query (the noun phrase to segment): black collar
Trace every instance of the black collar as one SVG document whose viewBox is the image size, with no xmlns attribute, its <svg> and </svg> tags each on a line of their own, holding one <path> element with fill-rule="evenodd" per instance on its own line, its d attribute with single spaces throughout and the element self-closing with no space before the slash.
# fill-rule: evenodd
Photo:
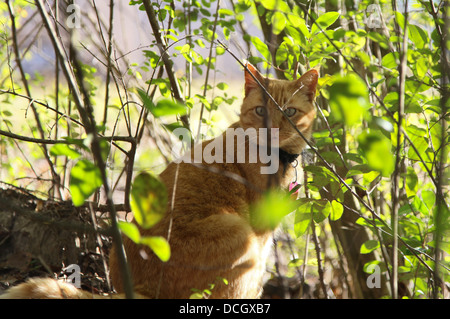
<svg viewBox="0 0 450 319">
<path fill-rule="evenodd" d="M 279 151 L 279 159 L 280 161 L 284 166 L 286 168 L 288 164 L 295 162 L 300 154 L 293 154 L 286 151 L 280 148 Z"/>
</svg>

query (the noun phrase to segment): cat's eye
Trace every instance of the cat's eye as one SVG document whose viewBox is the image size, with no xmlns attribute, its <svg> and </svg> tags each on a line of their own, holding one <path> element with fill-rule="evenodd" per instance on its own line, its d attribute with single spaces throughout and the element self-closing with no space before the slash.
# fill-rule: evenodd
<svg viewBox="0 0 450 319">
<path fill-rule="evenodd" d="M 297 110 L 294 108 L 288 108 L 284 111 L 285 113 L 288 117 L 291 117 L 296 114 Z"/>
<path fill-rule="evenodd" d="M 261 106 L 259 106 L 255 108 L 255 110 L 256 114 L 260 116 L 264 116 L 266 112 L 265 107 Z"/>
</svg>

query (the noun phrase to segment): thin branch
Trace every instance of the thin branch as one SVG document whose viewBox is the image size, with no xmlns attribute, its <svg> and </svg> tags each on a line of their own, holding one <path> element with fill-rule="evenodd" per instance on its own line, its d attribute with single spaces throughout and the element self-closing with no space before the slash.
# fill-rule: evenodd
<svg viewBox="0 0 450 319">
<path fill-rule="evenodd" d="M 43 102 L 41 102 L 29 96 L 21 94 L 17 92 L 10 90 L 8 90 L 0 89 L 0 94 L 9 94 L 23 98 L 28 100 L 33 103 L 38 104 L 54 112 L 58 115 L 67 119 L 76 124 L 80 126 L 84 125 L 79 121 L 61 112 L 57 109 L 53 108 L 47 104 Z"/>
<path fill-rule="evenodd" d="M 184 104 L 184 100 L 182 96 L 178 81 L 173 70 L 172 64 L 173 64 L 166 50 L 166 44 L 159 26 L 153 6 L 149 0 L 143 0 L 144 7 L 147 14 L 148 19 L 154 34 L 158 48 L 166 70 L 171 86 L 171 90 L 174 97 L 177 101 Z M 180 119 L 185 127 L 189 129 L 189 121 L 187 116 L 183 115 Z"/>
<path fill-rule="evenodd" d="M 328 299 L 328 295 L 324 280 L 324 274 L 321 257 L 321 250 L 315 227 L 316 227 L 314 221 L 311 222 L 312 238 L 315 246 L 316 254 L 319 279 L 320 286 L 325 299 Z"/>
<path fill-rule="evenodd" d="M 438 191 L 436 191 L 436 212 L 434 222 L 436 230 L 434 234 L 434 239 L 436 244 L 434 254 L 435 265 L 434 268 L 433 276 L 435 287 L 433 294 L 433 298 L 438 298 L 438 291 L 437 286 L 443 283 L 442 282 L 439 266 L 440 266 L 442 237 L 443 233 L 443 223 L 445 219 L 445 211 L 448 209 L 443 192 L 443 188 L 446 184 L 445 179 L 445 166 L 448 159 L 448 131 L 447 133 L 448 124 L 444 116 L 440 120 L 441 130 L 441 148 L 439 151 L 439 160 L 436 166 L 437 184 Z M 450 24 L 448 14 L 450 7 L 448 1 L 444 1 L 442 21 L 444 21 L 444 27 L 440 34 L 441 63 L 442 75 L 441 84 L 443 88 L 440 101 L 441 113 L 446 114 L 448 111 L 448 101 L 450 97 L 449 86 L 450 74 L 450 67 L 447 59 L 448 53 L 448 45 Z M 435 22 L 438 27 L 439 24 L 437 18 Z M 433 10 L 434 12 L 434 5 L 430 0 Z"/>
<path fill-rule="evenodd" d="M 48 145 L 61 144 L 69 144 L 67 145 L 76 144 L 80 144 L 85 140 L 83 139 L 58 140 L 33 138 L 16 134 L 8 131 L 0 130 L 0 135 L 19 140 L 27 142 L 42 144 Z M 111 141 L 118 141 L 127 142 L 135 145 L 135 140 L 133 137 L 123 136 L 103 136 L 98 138 L 102 140 Z"/>
<path fill-rule="evenodd" d="M 401 159 L 402 161 L 401 149 L 402 145 L 401 140 L 402 130 L 401 130 L 404 117 L 405 103 L 405 84 L 407 67 L 408 31 L 407 33 L 408 9 L 408 1 L 406 0 L 404 15 L 405 19 L 403 27 L 403 42 L 401 48 L 399 43 L 400 54 L 399 75 L 399 102 L 397 128 L 397 141 L 395 157 L 395 166 L 392 178 L 392 184 L 391 193 L 392 201 L 391 222 L 391 226 L 393 233 L 392 256 L 391 289 L 392 299 L 398 299 L 398 221 L 400 181 Z M 400 38 L 400 27 L 395 19 L 395 30 Z M 393 6 L 396 7 L 396 1 L 393 1 Z"/>
<path fill-rule="evenodd" d="M 216 10 L 215 14 L 215 18 L 213 26 L 209 51 L 208 62 L 206 72 L 204 85 L 203 92 L 203 97 L 205 97 L 206 96 L 208 80 L 209 80 L 209 75 L 211 67 L 212 51 L 213 53 L 214 43 L 214 38 L 216 34 L 216 30 L 218 19 L 219 14 L 218 13 L 220 6 L 220 0 L 216 0 L 217 2 Z M 199 141 L 201 136 L 201 127 L 204 109 L 205 107 L 204 103 L 202 101 L 199 119 L 199 121 L 197 133 L 197 139 L 195 140 Z"/>
</svg>

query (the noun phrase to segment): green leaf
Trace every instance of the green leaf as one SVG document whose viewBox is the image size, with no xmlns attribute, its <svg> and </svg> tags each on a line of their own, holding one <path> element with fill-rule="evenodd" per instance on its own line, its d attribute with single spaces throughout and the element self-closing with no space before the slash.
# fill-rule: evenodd
<svg viewBox="0 0 450 319">
<path fill-rule="evenodd" d="M 286 16 L 281 12 L 277 11 L 275 12 L 274 12 L 271 19 L 272 27 L 272 32 L 276 35 L 280 34 L 284 29 L 286 25 Z"/>
<path fill-rule="evenodd" d="M 332 209 L 331 206 L 330 202 L 327 200 L 321 199 L 319 200 L 313 200 L 312 210 L 313 214 L 313 220 L 317 223 L 319 223 L 325 220 L 330 214 Z"/>
<path fill-rule="evenodd" d="M 422 49 L 426 47 L 429 43 L 429 39 L 428 35 L 423 29 L 416 25 L 409 25 L 408 28 L 408 33 L 409 37 L 418 49 Z"/>
<path fill-rule="evenodd" d="M 289 51 L 285 42 L 283 42 L 279 47 L 276 52 L 276 65 L 278 66 L 286 60 L 289 54 Z"/>
<path fill-rule="evenodd" d="M 410 160 L 415 160 L 420 161 L 421 157 L 426 163 L 427 160 L 431 161 L 429 154 L 427 151 L 429 145 L 427 139 L 424 137 L 416 137 L 412 139 L 412 143 L 413 143 L 418 152 L 417 154 L 415 150 L 412 146 L 408 150 L 408 156 Z M 420 157 L 419 156 L 420 153 Z"/>
<path fill-rule="evenodd" d="M 431 210 L 434 208 L 436 201 L 436 197 L 433 191 L 429 190 L 423 190 L 422 193 L 422 197 L 424 204 L 429 208 L 427 209 Z"/>
<path fill-rule="evenodd" d="M 406 189 L 406 194 L 408 198 L 417 194 L 418 186 L 418 178 L 413 167 L 407 167 L 406 180 L 406 186 L 405 191 Z"/>
<path fill-rule="evenodd" d="M 373 228 L 375 224 L 375 227 L 377 227 L 381 228 L 385 226 L 381 221 L 377 219 L 373 220 L 367 220 L 361 217 L 360 218 L 359 217 L 355 223 L 362 226 L 366 227 Z"/>
<path fill-rule="evenodd" d="M 166 239 L 164 237 L 158 236 L 152 236 L 148 237 L 142 237 L 140 243 L 149 247 L 161 261 L 166 262 L 170 259 L 171 253 L 170 246 Z"/>
<path fill-rule="evenodd" d="M 351 73 L 343 77 L 337 77 L 333 83 L 329 88 L 330 99 L 329 102 L 331 109 L 331 114 L 334 120 L 338 122 L 343 120 L 347 126 L 352 126 L 360 123 L 363 118 L 367 119 L 369 116 L 368 110 L 369 106 L 368 93 L 366 86 L 362 80 L 354 74 Z"/>
<path fill-rule="evenodd" d="M 130 238 L 133 242 L 137 244 L 140 243 L 141 236 L 138 228 L 135 224 L 128 222 L 119 221 L 118 224 L 119 228 L 123 234 Z"/>
<path fill-rule="evenodd" d="M 309 39 L 310 35 L 310 33 L 307 27 L 304 19 L 295 14 L 287 14 L 287 17 L 293 28 L 299 29 L 301 33 L 305 36 L 305 38 Z"/>
<path fill-rule="evenodd" d="M 378 240 L 369 240 L 362 244 L 362 245 L 360 249 L 360 253 L 362 254 L 366 254 L 370 253 L 380 247 L 380 244 Z"/>
<path fill-rule="evenodd" d="M 323 31 L 324 30 L 326 29 L 337 20 L 340 14 L 337 12 L 328 12 L 319 16 L 314 23 L 311 28 L 311 34 L 315 34 L 320 31 L 318 25 L 317 27 L 317 23 Z"/>
<path fill-rule="evenodd" d="M 158 117 L 172 115 L 183 115 L 187 113 L 187 109 L 185 105 L 179 103 L 171 100 L 169 99 L 165 99 L 158 101 L 155 110 L 152 112 L 155 117 Z"/>
<path fill-rule="evenodd" d="M 225 82 L 221 82 L 216 85 L 218 89 L 219 88 L 221 90 L 227 90 L 229 88 L 228 84 L 224 83 Z"/>
<path fill-rule="evenodd" d="M 81 155 L 80 153 L 69 146 L 70 145 L 64 144 L 57 144 L 53 146 L 52 146 L 49 151 L 52 156 L 65 156 L 71 159 L 76 159 L 80 157 Z"/>
<path fill-rule="evenodd" d="M 267 61 L 271 61 L 271 54 L 267 46 L 262 40 L 255 36 L 251 36 L 251 41 L 255 47 Z"/>
<path fill-rule="evenodd" d="M 344 211 L 344 209 L 343 205 L 335 200 L 334 199 L 331 203 L 331 207 L 332 209 L 331 213 L 330 218 L 332 221 L 335 221 L 340 219 Z"/>
<path fill-rule="evenodd" d="M 263 7 L 268 10 L 274 10 L 276 8 L 277 4 L 277 0 L 262 0 L 260 1 Z"/>
<path fill-rule="evenodd" d="M 136 90 L 142 102 L 144 107 L 148 109 L 154 116 L 158 118 L 158 117 L 174 115 L 183 115 L 187 113 L 187 109 L 185 105 L 179 103 L 168 99 L 163 99 L 158 101 L 156 105 L 153 102 L 144 90 L 137 88 Z"/>
<path fill-rule="evenodd" d="M 151 110 L 155 108 L 155 106 L 153 102 L 147 94 L 145 90 L 138 88 L 136 88 L 136 92 L 138 93 L 140 99 L 143 104 L 144 107 L 151 111 Z"/>
<path fill-rule="evenodd" d="M 148 173 L 140 173 L 134 180 L 132 187 L 130 196 L 131 196 L 130 204 L 136 221 L 139 225 L 145 229 L 148 229 L 158 222 L 166 212 L 168 197 L 165 185 L 156 177 Z"/>
<path fill-rule="evenodd" d="M 367 35 L 371 40 L 378 43 L 383 49 L 387 49 L 389 48 L 388 44 L 389 42 L 385 35 L 375 32 L 369 32 Z"/>
<path fill-rule="evenodd" d="M 294 228 L 295 236 L 299 237 L 303 235 L 307 230 L 312 220 L 312 202 L 308 199 L 299 200 L 299 202 L 303 203 L 297 208 L 295 215 Z"/>
<path fill-rule="evenodd" d="M 382 66 L 389 69 L 397 69 L 400 60 L 399 59 L 399 53 L 397 52 L 388 52 L 382 59 Z"/>
<path fill-rule="evenodd" d="M 378 266 L 380 270 L 381 273 L 385 272 L 386 270 L 385 264 L 382 262 L 378 260 L 374 260 L 364 264 L 363 269 L 364 272 L 369 274 L 373 274 L 375 271 L 375 267 L 373 266 Z"/>
<path fill-rule="evenodd" d="M 366 130 L 361 133 L 358 138 L 359 147 L 367 161 L 367 165 L 374 170 L 381 172 L 382 176 L 388 177 L 394 171 L 395 161 L 394 157 L 392 153 L 392 145 L 390 140 L 383 135 L 380 131 L 370 130 Z"/>
<path fill-rule="evenodd" d="M 70 183 L 69 188 L 72 198 L 73 204 L 78 207 L 84 204 L 85 200 L 95 192 L 102 184 L 102 179 L 100 169 L 90 161 L 83 159 L 78 161 L 76 165 L 72 169 L 70 175 Z"/>
<path fill-rule="evenodd" d="M 296 202 L 286 193 L 274 190 L 263 195 L 261 199 L 255 204 L 250 207 L 250 218 L 252 226 L 256 229 L 266 230 L 267 229 L 275 229 L 284 217 L 296 209 Z"/>
<path fill-rule="evenodd" d="M 412 205 L 415 211 L 419 211 L 421 213 L 425 216 L 429 215 L 429 210 L 427 206 L 425 204 L 419 197 L 420 196 L 414 196 L 413 200 Z"/>
<path fill-rule="evenodd" d="M 202 293 L 200 292 L 196 292 L 192 294 L 191 294 L 189 298 L 190 299 L 203 299 L 204 297 Z"/>
<path fill-rule="evenodd" d="M 224 16 L 228 15 L 230 16 L 234 16 L 234 12 L 232 10 L 224 8 L 222 8 L 218 10 L 219 15 L 223 15 Z"/>
<path fill-rule="evenodd" d="M 404 15 L 400 12 L 396 11 L 394 12 L 395 18 L 396 20 L 398 25 L 403 29 L 404 29 L 405 25 L 405 20 Z"/>
</svg>

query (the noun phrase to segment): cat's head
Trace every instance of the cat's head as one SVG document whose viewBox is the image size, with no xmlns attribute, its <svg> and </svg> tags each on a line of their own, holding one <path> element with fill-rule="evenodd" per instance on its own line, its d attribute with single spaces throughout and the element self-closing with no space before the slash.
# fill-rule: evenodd
<svg viewBox="0 0 450 319">
<path fill-rule="evenodd" d="M 264 77 L 256 68 L 247 62 L 247 67 L 251 74 L 245 69 L 245 97 L 241 109 L 240 120 L 240 124 L 243 129 L 252 127 L 257 129 L 269 126 L 269 128 L 279 128 L 279 146 L 284 150 L 291 153 L 299 154 L 306 144 L 303 139 L 285 117 L 277 106 L 259 85 L 255 78 L 262 84 L 267 92 L 271 95 L 291 121 L 306 138 L 311 137 L 312 126 L 316 111 L 313 102 L 315 95 L 318 78 L 318 72 L 313 69 L 307 72 L 297 80 L 289 81 L 272 79 Z"/>
</svg>

